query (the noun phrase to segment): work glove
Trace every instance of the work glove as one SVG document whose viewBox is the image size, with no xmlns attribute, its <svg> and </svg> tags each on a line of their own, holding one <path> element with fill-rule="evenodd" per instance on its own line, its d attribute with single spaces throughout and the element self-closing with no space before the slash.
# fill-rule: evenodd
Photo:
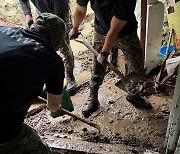
<svg viewBox="0 0 180 154">
<path fill-rule="evenodd" d="M 97 61 L 101 64 L 105 64 L 105 63 L 107 60 L 109 53 L 110 52 L 107 52 L 101 51 L 99 55 L 97 57 Z"/>
<path fill-rule="evenodd" d="M 57 111 L 53 112 L 51 110 L 51 116 L 54 118 L 61 116 L 65 115 L 64 114 L 62 110 L 61 111 L 61 106 Z"/>
<path fill-rule="evenodd" d="M 26 18 L 25 16 L 26 20 L 27 27 L 29 30 L 31 26 L 34 22 L 32 18 L 32 16 L 28 15 L 26 15 Z"/>
<path fill-rule="evenodd" d="M 78 36 L 82 33 L 77 30 L 78 31 L 76 31 L 72 29 L 69 33 L 69 36 L 70 40 L 78 38 Z"/>
<path fill-rule="evenodd" d="M 59 107 L 59 109 L 57 111 L 53 112 L 51 110 L 51 116 L 54 118 L 61 116 L 65 115 L 64 114 L 64 112 L 60 109 L 62 108 L 66 110 L 71 112 L 74 111 L 74 107 L 71 99 L 69 94 L 67 90 L 64 89 L 62 93 L 62 100 L 61 107 Z"/>
</svg>

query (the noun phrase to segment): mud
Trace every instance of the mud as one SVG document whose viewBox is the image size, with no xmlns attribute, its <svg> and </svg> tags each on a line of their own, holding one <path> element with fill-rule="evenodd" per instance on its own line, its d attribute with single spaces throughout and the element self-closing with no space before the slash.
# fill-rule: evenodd
<svg viewBox="0 0 180 154">
<path fill-rule="evenodd" d="M 94 113 L 87 119 L 95 123 L 100 126 L 101 130 L 100 134 L 98 134 L 98 130 L 88 125 L 66 115 L 54 119 L 51 117 L 47 108 L 44 109 L 32 116 L 30 116 L 25 119 L 25 123 L 36 129 L 44 141 L 46 141 L 53 149 L 60 148 L 69 150 L 61 150 L 61 153 L 106 153 L 138 154 L 143 153 L 147 150 L 150 150 L 161 153 L 163 152 L 163 144 L 165 137 L 172 98 L 171 96 L 166 96 L 163 94 L 153 95 L 148 98 L 154 109 L 148 110 L 136 108 L 124 99 L 128 93 L 126 93 L 114 85 L 119 80 L 118 76 L 111 71 L 107 69 L 107 74 L 99 91 L 99 100 L 101 105 L 99 110 Z M 75 58 L 75 76 L 80 80 L 84 80 L 86 77 L 86 82 L 78 89 L 77 93 L 71 96 L 75 109 L 73 113 L 81 117 L 82 117 L 81 110 L 84 104 L 88 101 L 90 85 L 89 82 L 93 56 L 91 52 L 86 49 L 83 45 L 71 41 L 73 51 Z M 8 3 L 3 0 L 0 0 L 2 5 L 0 8 L 0 24 L 4 25 L 25 26 L 25 21 L 19 6 L 17 3 L 12 1 Z M 90 41 L 92 38 L 92 13 L 91 10 L 88 17 L 85 21 L 83 33 Z M 122 53 L 119 51 L 117 67 L 121 66 L 119 69 L 124 73 L 123 57 Z M 89 72 L 84 76 L 80 76 L 84 71 Z"/>
<path fill-rule="evenodd" d="M 152 103 L 154 108 L 151 110 L 143 110 L 134 108 L 131 104 L 127 102 L 124 98 L 126 94 L 125 94 L 119 90 L 115 89 L 115 87 L 109 88 L 108 84 L 104 83 L 101 89 L 99 97 L 101 104 L 101 108 L 91 116 L 88 120 L 89 120 L 97 124 L 101 127 L 101 132 L 102 133 L 98 134 L 98 130 L 90 126 L 72 118 L 66 115 L 65 116 L 54 119 L 49 116 L 49 111 L 46 109 L 35 115 L 28 118 L 26 118 L 25 122 L 36 129 L 44 140 L 47 142 L 57 142 L 62 139 L 76 140 L 77 143 L 83 141 L 99 144 L 122 145 L 127 149 L 129 149 L 129 153 L 136 151 L 135 153 L 141 153 L 148 149 L 158 152 L 161 152 L 163 149 L 163 144 L 166 131 L 168 118 L 169 114 L 169 107 L 171 104 L 171 100 L 169 97 L 159 96 L 153 96 L 149 99 Z M 87 101 L 89 93 L 89 85 L 86 85 L 80 89 L 78 93 L 71 97 L 74 103 L 75 109 L 74 114 L 81 116 L 81 109 L 83 105 Z M 96 153 L 105 153 L 108 151 L 101 150 Z M 102 91 L 106 93 L 105 97 Z"/>
</svg>

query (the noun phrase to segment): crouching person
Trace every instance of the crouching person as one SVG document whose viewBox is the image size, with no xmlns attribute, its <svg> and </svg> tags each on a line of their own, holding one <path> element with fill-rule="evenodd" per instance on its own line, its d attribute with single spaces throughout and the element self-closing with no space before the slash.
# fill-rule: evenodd
<svg viewBox="0 0 180 154">
<path fill-rule="evenodd" d="M 48 101 L 47 106 L 51 112 L 55 112 L 59 110 L 62 101 L 62 97 L 64 76 L 64 65 L 60 56 L 56 52 L 62 45 L 66 44 L 65 39 L 66 28 L 64 22 L 57 16 L 50 13 L 42 13 L 37 18 L 33 27 L 29 30 L 17 27 L 0 26 L 0 73 L 1 71 L 0 80 L 0 119 L 0 154 L 52 154 L 51 150 L 47 144 L 43 142 L 34 129 L 28 126 L 23 122 L 28 110 L 37 97 L 41 94 L 44 84 L 46 84 L 47 96 Z"/>
</svg>

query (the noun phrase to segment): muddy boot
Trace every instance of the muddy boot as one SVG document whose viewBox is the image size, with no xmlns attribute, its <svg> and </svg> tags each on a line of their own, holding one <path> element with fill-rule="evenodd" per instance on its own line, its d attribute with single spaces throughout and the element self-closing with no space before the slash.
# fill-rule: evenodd
<svg viewBox="0 0 180 154">
<path fill-rule="evenodd" d="M 98 94 L 96 93 L 97 94 L 91 93 L 90 94 L 90 100 L 83 106 L 82 113 L 84 116 L 84 117 L 88 118 L 91 114 L 99 109 L 99 107 Z"/>
<path fill-rule="evenodd" d="M 69 72 L 66 73 L 67 84 L 66 89 L 69 93 L 71 95 L 75 93 L 76 87 L 75 77 L 74 77 L 73 73 Z"/>
<path fill-rule="evenodd" d="M 137 108 L 152 109 L 153 108 L 150 102 L 145 100 L 145 99 L 140 96 L 128 94 L 126 97 L 126 100 L 131 103 L 131 104 Z"/>
</svg>

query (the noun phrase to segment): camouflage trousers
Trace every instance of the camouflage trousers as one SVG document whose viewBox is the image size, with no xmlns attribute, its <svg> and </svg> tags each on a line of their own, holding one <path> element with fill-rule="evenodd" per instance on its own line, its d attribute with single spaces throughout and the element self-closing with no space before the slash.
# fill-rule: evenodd
<svg viewBox="0 0 180 154">
<path fill-rule="evenodd" d="M 66 45 L 62 46 L 62 48 L 57 52 L 63 59 L 64 64 L 66 73 L 70 72 L 71 73 L 73 72 L 74 66 L 74 58 L 72 50 L 70 44 L 69 33 L 72 28 L 72 20 L 70 10 L 67 14 L 66 12 L 65 20 L 66 28 L 67 31 L 66 36 L 67 47 Z"/>
<path fill-rule="evenodd" d="M 70 44 L 69 33 L 73 26 L 72 23 L 71 10 L 68 10 L 70 11 L 66 13 L 65 16 L 64 23 L 65 21 L 66 27 L 66 31 L 67 31 L 66 35 L 66 39 L 67 45 L 64 44 L 57 52 L 63 59 L 65 69 L 66 73 L 66 75 L 69 71 L 72 75 L 72 73 L 74 69 L 74 58 L 72 50 Z M 39 15 L 41 13 L 40 11 L 36 9 L 37 14 Z"/>
<path fill-rule="evenodd" d="M 136 32 L 126 36 L 123 36 L 117 39 L 114 46 L 122 51 L 125 58 L 125 62 L 126 70 L 127 74 L 131 72 L 132 71 L 139 73 L 143 73 L 144 63 L 143 53 L 142 48 L 141 48 L 139 39 Z M 106 66 L 102 65 L 101 64 L 97 62 L 96 58 L 93 59 L 93 64 L 91 74 L 91 91 L 92 89 L 93 93 L 97 93 L 100 85 L 102 84 L 104 77 L 106 73 Z M 103 45 L 105 40 L 105 36 L 99 34 L 95 32 L 94 34 L 93 43 L 93 47 L 98 51 L 100 51 Z"/>
<path fill-rule="evenodd" d="M 52 154 L 52 153 L 48 145 L 42 141 L 42 140 L 36 132 L 36 131 L 25 124 L 23 124 L 21 131 L 16 139 L 14 139 L 6 143 L 0 144 L 0 154 Z"/>
</svg>

